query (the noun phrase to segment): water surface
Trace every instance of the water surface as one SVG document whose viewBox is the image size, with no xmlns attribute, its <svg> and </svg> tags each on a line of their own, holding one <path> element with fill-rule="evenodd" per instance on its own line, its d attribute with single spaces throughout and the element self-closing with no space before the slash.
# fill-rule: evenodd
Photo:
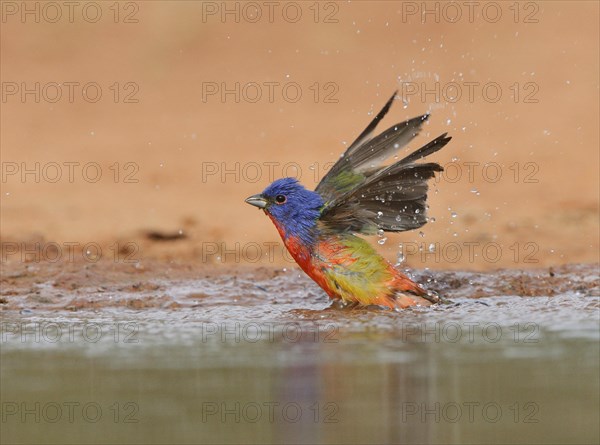
<svg viewBox="0 0 600 445">
<path fill-rule="evenodd" d="M 578 271 L 580 283 L 587 280 L 595 285 L 544 296 L 492 295 L 472 300 L 467 293 L 484 275 L 456 273 L 455 279 L 472 282 L 445 290 L 456 305 L 394 312 L 373 309 L 347 310 L 331 307 L 326 297 L 304 277 L 289 273 L 265 280 L 212 278 L 164 281 L 159 279 L 135 293 L 136 301 L 162 301 L 149 307 L 113 306 L 75 310 L 26 309 L 2 312 L 1 386 L 2 390 L 2 442 L 43 443 L 173 443 L 489 443 L 597 443 L 599 439 L 599 303 L 595 270 Z M 110 287 L 102 291 L 103 298 L 115 300 L 133 297 Z M 178 303 L 177 307 L 161 298 L 162 293 Z M 487 275 L 487 286 L 493 286 L 494 275 Z M 91 295 L 91 289 L 79 290 L 80 294 Z"/>
</svg>

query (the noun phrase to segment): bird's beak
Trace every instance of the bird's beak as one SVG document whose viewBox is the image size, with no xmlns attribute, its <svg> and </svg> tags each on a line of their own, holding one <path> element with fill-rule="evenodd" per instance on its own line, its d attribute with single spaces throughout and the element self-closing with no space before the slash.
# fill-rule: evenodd
<svg viewBox="0 0 600 445">
<path fill-rule="evenodd" d="M 257 207 L 261 209 L 264 209 L 267 205 L 267 201 L 261 194 L 257 194 L 249 197 L 244 201 L 249 204 Z"/>
</svg>

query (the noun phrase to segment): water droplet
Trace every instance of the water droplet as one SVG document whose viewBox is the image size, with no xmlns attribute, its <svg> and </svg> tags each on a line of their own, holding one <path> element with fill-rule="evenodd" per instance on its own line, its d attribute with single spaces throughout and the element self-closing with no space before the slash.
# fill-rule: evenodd
<svg viewBox="0 0 600 445">
<path fill-rule="evenodd" d="M 451 215 L 449 215 L 453 218 L 456 218 L 458 216 L 456 212 L 451 212 Z"/>
<path fill-rule="evenodd" d="M 430 243 L 428 247 L 428 251 L 432 253 L 435 252 L 436 248 L 436 247 L 434 243 Z"/>
<path fill-rule="evenodd" d="M 403 247 L 401 243 L 399 246 L 399 250 L 400 249 L 397 255 L 397 261 L 395 265 L 397 267 L 401 266 L 403 262 L 404 262 L 406 258 L 403 252 Z"/>
<path fill-rule="evenodd" d="M 382 245 L 385 244 L 386 240 L 387 242 L 387 237 L 384 237 L 378 240 L 378 244 Z"/>
<path fill-rule="evenodd" d="M 426 234 L 422 231 L 419 231 L 419 236 L 424 237 L 425 235 Z"/>
</svg>

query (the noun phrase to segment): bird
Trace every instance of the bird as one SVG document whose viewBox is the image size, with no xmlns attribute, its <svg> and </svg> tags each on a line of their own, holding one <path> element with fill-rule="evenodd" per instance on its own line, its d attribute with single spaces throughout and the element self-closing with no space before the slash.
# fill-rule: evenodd
<svg viewBox="0 0 600 445">
<path fill-rule="evenodd" d="M 443 170 L 442 166 L 433 162 L 417 162 L 443 148 L 452 139 L 444 133 L 396 162 L 386 162 L 418 135 L 429 113 L 396 124 L 375 136 L 376 127 L 388 112 L 398 95 L 395 91 L 381 110 L 324 176 L 313 191 L 306 189 L 296 178 L 288 177 L 275 180 L 260 193 L 248 197 L 245 202 L 260 209 L 271 219 L 289 252 L 301 269 L 324 290 L 331 299 L 344 307 L 378 306 L 392 310 L 399 310 L 414 306 L 427 306 L 447 301 L 434 293 L 427 291 L 396 268 L 376 251 L 363 236 L 417 229 L 427 223 L 427 181 Z"/>
</svg>

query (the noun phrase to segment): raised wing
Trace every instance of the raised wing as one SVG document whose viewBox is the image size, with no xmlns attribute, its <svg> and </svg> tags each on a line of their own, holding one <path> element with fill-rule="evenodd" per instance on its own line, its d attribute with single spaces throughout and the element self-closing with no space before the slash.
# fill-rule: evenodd
<svg viewBox="0 0 600 445">
<path fill-rule="evenodd" d="M 317 186 L 315 191 L 321 195 L 327 204 L 363 183 L 366 179 L 380 170 L 384 162 L 401 149 L 418 134 L 424 121 L 428 118 L 427 114 L 394 125 L 375 137 L 372 137 L 374 130 L 389 110 L 396 96 L 396 91 L 381 110 L 323 178 Z"/>
<path fill-rule="evenodd" d="M 400 161 L 373 174 L 357 187 L 325 206 L 319 219 L 329 230 L 371 233 L 379 229 L 394 232 L 409 230 L 420 227 L 426 223 L 426 202 L 428 187 L 427 181 L 434 177 L 435 173 L 443 170 L 438 163 L 416 163 L 413 162 L 437 151 L 447 144 L 452 139 L 444 134 Z"/>
</svg>

